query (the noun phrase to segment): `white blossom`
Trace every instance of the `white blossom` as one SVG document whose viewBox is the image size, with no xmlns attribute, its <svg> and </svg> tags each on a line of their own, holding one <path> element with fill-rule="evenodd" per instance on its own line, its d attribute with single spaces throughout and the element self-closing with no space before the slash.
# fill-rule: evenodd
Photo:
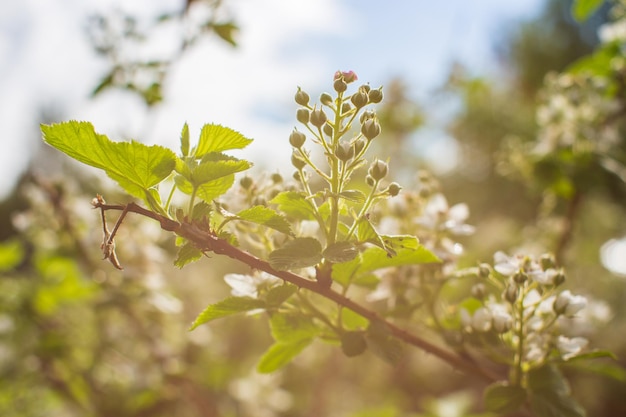
<svg viewBox="0 0 626 417">
<path fill-rule="evenodd" d="M 567 317 L 572 317 L 574 316 L 587 305 L 587 300 L 585 297 L 578 295 L 572 295 L 569 290 L 565 290 L 559 294 L 556 298 L 554 302 L 554 309 L 557 314 L 562 314 Z"/>
<path fill-rule="evenodd" d="M 588 340 L 583 337 L 574 337 L 570 338 L 562 335 L 560 335 L 557 340 L 557 347 L 561 355 L 564 360 L 568 360 L 577 355 L 588 345 Z"/>
</svg>

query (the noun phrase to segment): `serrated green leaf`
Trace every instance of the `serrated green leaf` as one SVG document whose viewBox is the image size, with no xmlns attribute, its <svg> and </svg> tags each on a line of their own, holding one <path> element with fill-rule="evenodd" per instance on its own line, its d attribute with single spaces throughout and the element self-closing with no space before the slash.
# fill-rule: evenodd
<svg viewBox="0 0 626 417">
<path fill-rule="evenodd" d="M 146 200 L 146 192 L 164 180 L 174 170 L 176 157 L 172 151 L 157 145 L 148 146 L 135 141 L 129 142 L 112 142 L 105 136 L 96 133 L 91 123 L 71 121 L 58 124 L 41 126 L 45 142 L 82 163 L 102 169 L 131 195 Z"/>
<path fill-rule="evenodd" d="M 271 288 L 267 293 L 264 298 L 269 308 L 270 307 L 277 308 L 294 294 L 297 292 L 298 288 L 297 286 L 287 283 L 276 287 Z"/>
<path fill-rule="evenodd" d="M 300 220 L 314 220 L 315 216 L 315 210 L 310 201 L 306 199 L 305 194 L 293 191 L 286 191 L 278 194 L 269 202 L 272 204 L 276 204 L 279 210 L 290 216 L 294 217 Z"/>
<path fill-rule="evenodd" d="M 241 160 L 221 154 L 207 154 L 210 155 L 218 155 L 222 158 L 204 158 L 199 165 L 191 169 L 190 176 L 188 179 L 193 185 L 198 186 L 208 182 L 214 181 L 220 178 L 234 174 L 249 169 L 252 165 L 251 163 L 245 160 Z"/>
<path fill-rule="evenodd" d="M 408 235 L 379 235 L 387 248 L 391 248 L 396 251 L 402 249 L 418 249 L 420 246 L 419 241 L 416 236 Z"/>
<path fill-rule="evenodd" d="M 357 237 L 358 241 L 363 243 L 368 242 L 376 245 L 382 248 L 386 248 L 381 237 L 376 231 L 370 222 L 365 218 L 360 218 L 357 228 Z"/>
<path fill-rule="evenodd" d="M 585 417 L 586 414 L 584 410 L 570 395 L 570 390 L 567 382 L 555 365 L 545 365 L 528 372 L 528 388 L 530 392 L 530 401 L 532 411 L 539 417 Z"/>
<path fill-rule="evenodd" d="M 399 249 L 393 257 L 389 253 L 380 247 L 371 247 L 367 249 L 351 261 L 332 265 L 332 279 L 344 286 L 356 281 L 376 270 L 388 267 L 440 262 L 439 258 L 420 244 L 417 249 Z"/>
<path fill-rule="evenodd" d="M 243 149 L 253 141 L 245 137 L 240 133 L 232 129 L 216 124 L 206 124 L 202 128 L 197 149 L 196 147 L 194 155 L 196 158 L 200 158 L 207 154 L 213 152 L 220 152 L 235 149 Z"/>
<path fill-rule="evenodd" d="M 177 267 L 181 268 L 190 263 L 196 261 L 202 257 L 202 252 L 190 242 L 188 242 L 179 248 L 177 257 L 173 264 Z"/>
<path fill-rule="evenodd" d="M 197 196 L 209 204 L 214 200 L 227 192 L 231 188 L 234 183 L 235 175 L 229 175 L 203 184 L 199 186 L 196 192 Z M 177 188 L 182 192 L 191 195 L 193 191 L 193 185 L 183 177 L 179 175 L 174 178 Z"/>
<path fill-rule="evenodd" d="M 269 256 L 269 262 L 274 269 L 281 270 L 287 270 L 303 268 L 316 265 L 321 261 L 322 257 L 321 252 L 322 248 L 320 242 L 313 238 L 309 237 L 304 237 L 287 241 L 282 247 L 271 252 Z"/>
<path fill-rule="evenodd" d="M 257 366 L 258 373 L 271 373 L 286 365 L 305 348 L 312 343 L 313 339 L 304 339 L 290 343 L 285 343 L 279 342 L 274 344 L 264 353 Z"/>
<path fill-rule="evenodd" d="M 193 209 L 192 213 L 191 218 L 195 220 L 201 220 L 207 217 L 209 217 L 212 211 L 212 206 L 206 202 L 205 201 L 201 201 L 194 206 Z"/>
<path fill-rule="evenodd" d="M 322 256 L 329 261 L 333 263 L 340 263 L 347 262 L 352 260 L 358 255 L 358 251 L 356 247 L 350 242 L 346 241 L 340 241 L 330 245 L 323 251 Z"/>
<path fill-rule="evenodd" d="M 604 2 L 604 0 L 576 0 L 572 6 L 572 13 L 574 17 L 578 22 L 582 22 L 592 15 Z"/>
<path fill-rule="evenodd" d="M 289 222 L 280 214 L 268 207 L 262 206 L 255 206 L 238 212 L 236 216 L 240 219 L 268 227 L 288 235 L 293 235 Z"/>
<path fill-rule="evenodd" d="M 319 330 L 310 317 L 299 313 L 276 313 L 271 316 L 270 322 L 271 334 L 275 341 L 286 343 L 296 342 L 301 340 L 313 338 L 319 334 Z"/>
<path fill-rule="evenodd" d="M 188 125 L 189 124 L 185 123 L 182 130 L 181 135 L 181 153 L 183 157 L 187 157 L 189 155 L 190 147 L 190 138 Z"/>
<path fill-rule="evenodd" d="M 524 404 L 527 395 L 525 390 L 518 386 L 513 386 L 501 381 L 488 386 L 485 390 L 484 394 L 485 408 L 490 411 L 504 414 L 511 413 L 517 410 Z"/>
<path fill-rule="evenodd" d="M 366 197 L 364 193 L 360 191 L 356 190 L 346 190 L 340 193 L 339 192 L 339 197 L 356 203 L 360 203 L 364 202 Z"/>
<path fill-rule="evenodd" d="M 264 301 L 248 297 L 229 297 L 219 302 L 211 305 L 199 314 L 191 326 L 190 330 L 194 329 L 200 325 L 216 319 L 239 313 L 257 309 L 265 308 L 266 305 Z"/>
</svg>

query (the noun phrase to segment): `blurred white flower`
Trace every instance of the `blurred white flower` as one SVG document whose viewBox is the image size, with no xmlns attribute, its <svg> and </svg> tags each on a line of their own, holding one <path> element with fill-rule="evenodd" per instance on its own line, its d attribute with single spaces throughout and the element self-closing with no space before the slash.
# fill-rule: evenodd
<svg viewBox="0 0 626 417">
<path fill-rule="evenodd" d="M 472 317 L 471 322 L 471 327 L 475 330 L 479 332 L 486 332 L 490 330 L 492 325 L 492 314 L 487 308 L 481 307 L 475 311 Z"/>
<path fill-rule="evenodd" d="M 565 290 L 559 294 L 556 298 L 554 302 L 554 309 L 557 314 L 562 314 L 567 317 L 572 317 L 581 310 L 587 305 L 587 300 L 585 297 L 577 295 L 572 295 L 569 290 Z"/>
<path fill-rule="evenodd" d="M 259 288 L 263 286 L 272 287 L 270 286 L 278 285 L 281 281 L 280 279 L 264 272 L 259 272 L 254 275 L 234 274 L 236 273 L 226 274 L 224 277 L 225 282 L 232 288 L 231 293 L 233 296 L 240 297 L 246 297 L 257 298 Z"/>
<path fill-rule="evenodd" d="M 582 337 L 576 337 L 570 338 L 560 335 L 557 340 L 557 347 L 561 355 L 564 360 L 568 360 L 577 355 L 587 346 L 589 342 L 586 338 Z"/>
</svg>

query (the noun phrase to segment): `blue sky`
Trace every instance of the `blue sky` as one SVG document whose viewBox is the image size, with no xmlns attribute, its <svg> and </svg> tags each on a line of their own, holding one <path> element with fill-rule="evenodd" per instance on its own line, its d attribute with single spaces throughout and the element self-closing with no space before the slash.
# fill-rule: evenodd
<svg viewBox="0 0 626 417">
<path fill-rule="evenodd" d="M 406 79 L 412 88 L 411 95 L 422 99 L 445 80 L 451 64 L 458 60 L 477 74 L 491 74 L 498 69 L 492 46 L 501 29 L 538 12 L 544 0 L 449 0 L 445 2 L 426 1 L 324 0 L 224 0 L 242 28 L 238 39 L 240 47 L 234 50 L 216 39 L 207 39 L 190 51 L 177 63 L 165 84 L 166 102 L 149 111 L 134 96 L 118 91 L 110 91 L 94 99 L 89 99 L 89 93 L 107 68 L 106 63 L 95 56 L 84 34 L 87 14 L 114 8 L 145 14 L 178 9 L 180 0 L 24 0 L 5 4 L 0 19 L 0 118 L 3 151 L 0 155 L 0 199 L 10 190 L 17 174 L 26 166 L 31 151 L 40 139 L 37 130 L 39 110 L 46 107 L 58 110 L 63 118 L 89 120 L 103 133 L 114 139 L 131 138 L 175 147 L 183 123 L 188 121 L 193 136 L 204 123 L 212 122 L 227 125 L 256 140 L 250 151 L 258 165 L 275 169 L 276 157 L 288 161 L 289 149 L 283 145 L 294 124 L 295 104 L 291 101 L 297 85 L 316 96 L 328 87 L 335 70 L 354 70 L 362 81 L 378 87 L 397 75 Z"/>
</svg>

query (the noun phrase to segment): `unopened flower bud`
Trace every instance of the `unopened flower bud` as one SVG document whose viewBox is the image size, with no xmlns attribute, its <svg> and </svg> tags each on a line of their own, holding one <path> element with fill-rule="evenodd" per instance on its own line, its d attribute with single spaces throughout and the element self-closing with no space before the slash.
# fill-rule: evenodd
<svg viewBox="0 0 626 417">
<path fill-rule="evenodd" d="M 368 94 L 369 102 L 372 103 L 379 103 L 381 102 L 383 98 L 382 87 L 380 87 L 380 88 L 372 90 L 370 90 Z"/>
<path fill-rule="evenodd" d="M 365 179 L 368 186 L 373 187 L 375 185 L 375 181 L 372 177 L 372 176 L 368 174 Z"/>
<path fill-rule="evenodd" d="M 372 140 L 381 133 L 381 128 L 377 121 L 373 119 L 370 119 L 365 121 L 362 125 L 361 132 L 368 140 Z"/>
<path fill-rule="evenodd" d="M 555 268 L 556 266 L 556 262 L 554 256 L 551 254 L 542 254 L 539 260 L 543 271 L 545 271 L 551 268 Z"/>
<path fill-rule="evenodd" d="M 368 95 L 366 92 L 360 91 L 351 96 L 350 100 L 354 106 L 358 109 L 362 108 L 363 107 L 368 104 Z"/>
<path fill-rule="evenodd" d="M 354 157 L 354 149 L 349 143 L 345 142 L 340 142 L 337 147 L 335 154 L 339 160 L 345 162 L 349 160 Z"/>
<path fill-rule="evenodd" d="M 247 176 L 245 176 L 240 179 L 239 183 L 242 188 L 247 190 L 253 185 L 254 181 L 251 177 Z"/>
<path fill-rule="evenodd" d="M 559 271 L 554 277 L 553 280 L 553 284 L 556 286 L 558 286 L 564 283 L 566 279 L 566 277 L 563 271 Z"/>
<path fill-rule="evenodd" d="M 510 282 L 504 291 L 502 297 L 508 302 L 512 304 L 514 304 L 517 300 L 519 290 L 518 286 Z"/>
<path fill-rule="evenodd" d="M 310 118 L 310 113 L 308 109 L 302 108 L 297 110 L 296 117 L 299 122 L 303 124 L 307 124 L 309 122 Z"/>
<path fill-rule="evenodd" d="M 351 103 L 345 102 L 342 105 L 341 110 L 341 114 L 345 114 L 349 112 L 352 108 L 350 104 Z"/>
<path fill-rule="evenodd" d="M 333 104 L 333 99 L 331 95 L 327 93 L 322 93 L 320 96 L 320 102 L 325 105 L 330 106 Z"/>
<path fill-rule="evenodd" d="M 253 199 L 252 204 L 255 206 L 267 206 L 267 200 L 262 196 L 258 196 Z"/>
<path fill-rule="evenodd" d="M 289 138 L 289 142 L 293 147 L 298 149 L 302 147 L 306 140 L 306 135 L 303 133 L 296 130 L 295 130 L 290 134 Z"/>
<path fill-rule="evenodd" d="M 325 124 L 322 129 L 325 134 L 329 137 L 332 137 L 333 133 L 333 129 L 331 125 L 329 124 Z"/>
<path fill-rule="evenodd" d="M 520 285 L 524 283 L 528 280 L 528 276 L 526 273 L 519 271 L 514 274 L 513 279 L 516 283 Z"/>
<path fill-rule="evenodd" d="M 480 283 L 479 283 L 472 286 L 471 291 L 471 295 L 475 298 L 479 300 L 485 299 L 484 298 L 486 294 L 486 288 L 484 284 Z"/>
<path fill-rule="evenodd" d="M 293 152 L 291 158 L 291 162 L 294 167 L 299 170 L 303 168 L 306 164 L 306 162 L 295 152 Z"/>
<path fill-rule="evenodd" d="M 309 105 L 308 104 L 310 99 L 309 95 L 298 87 L 298 89 L 295 95 L 295 102 L 300 105 L 305 106 Z"/>
<path fill-rule="evenodd" d="M 355 72 L 353 71 L 337 71 L 334 75 L 334 80 L 342 79 L 347 83 L 351 83 L 357 80 L 358 78 Z"/>
<path fill-rule="evenodd" d="M 359 119 L 360 123 L 362 124 L 366 121 L 375 118 L 375 112 L 370 110 L 367 110 L 362 113 Z"/>
<path fill-rule="evenodd" d="M 273 183 L 278 184 L 282 182 L 283 181 L 283 177 L 278 173 L 274 173 L 271 175 L 271 179 Z"/>
<path fill-rule="evenodd" d="M 339 78 L 340 79 L 336 79 L 333 84 L 333 87 L 336 92 L 341 93 L 347 90 L 347 84 L 343 79 Z"/>
<path fill-rule="evenodd" d="M 293 175 L 291 176 L 295 179 L 294 180 L 299 182 L 301 179 L 300 171 L 294 171 Z"/>
<path fill-rule="evenodd" d="M 354 142 L 355 155 L 359 155 L 365 146 L 366 144 L 365 140 L 364 140 L 361 138 L 360 138 Z"/>
<path fill-rule="evenodd" d="M 478 267 L 479 273 L 480 274 L 478 274 L 480 278 L 488 278 L 490 274 L 491 269 L 489 265 L 485 263 L 481 263 Z"/>
<path fill-rule="evenodd" d="M 327 121 L 327 117 L 323 110 L 319 109 L 315 109 L 311 112 L 310 119 L 310 123 L 315 126 L 319 128 L 323 126 L 326 122 Z"/>
<path fill-rule="evenodd" d="M 364 84 L 359 87 L 359 91 L 361 91 L 365 93 L 366 95 L 371 89 L 371 88 L 369 84 Z"/>
<path fill-rule="evenodd" d="M 377 160 L 372 163 L 369 168 L 368 173 L 374 180 L 378 181 L 382 179 L 387 175 L 388 171 L 388 166 L 386 162 L 377 159 Z"/>
<path fill-rule="evenodd" d="M 398 183 L 394 182 L 391 182 L 387 188 L 387 190 L 388 194 L 392 197 L 394 197 L 398 195 L 402 188 Z"/>
</svg>

